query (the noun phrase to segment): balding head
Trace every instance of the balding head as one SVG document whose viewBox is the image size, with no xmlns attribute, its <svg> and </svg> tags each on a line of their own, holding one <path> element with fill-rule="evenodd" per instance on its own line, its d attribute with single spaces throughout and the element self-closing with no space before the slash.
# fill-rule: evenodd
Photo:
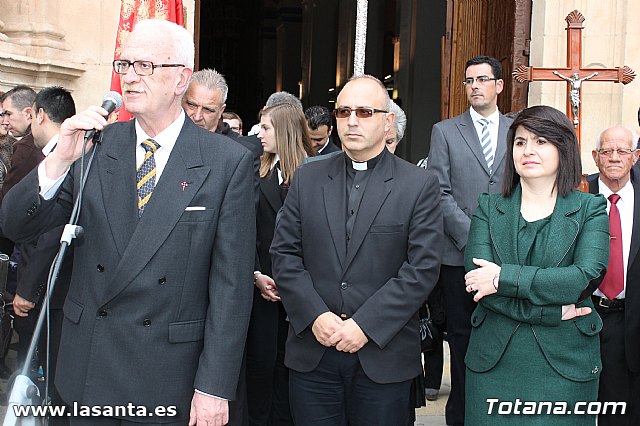
<svg viewBox="0 0 640 426">
<path fill-rule="evenodd" d="M 378 155 L 385 147 L 385 135 L 392 126 L 395 115 L 389 111 L 390 99 L 383 84 L 377 79 L 371 76 L 364 75 L 350 79 L 338 95 L 336 103 L 336 111 L 341 111 L 346 115 L 342 116 L 336 115 L 337 128 L 345 153 L 352 159 L 358 161 L 366 161 Z M 361 111 L 359 117 L 357 110 Z"/>
<path fill-rule="evenodd" d="M 637 135 L 628 128 L 620 126 L 616 126 L 607 129 L 599 134 L 596 144 L 596 149 L 592 151 L 592 155 L 600 173 L 600 178 L 611 191 L 617 192 L 629 181 L 631 169 L 638 159 L 638 152 L 636 148 Z"/>
</svg>

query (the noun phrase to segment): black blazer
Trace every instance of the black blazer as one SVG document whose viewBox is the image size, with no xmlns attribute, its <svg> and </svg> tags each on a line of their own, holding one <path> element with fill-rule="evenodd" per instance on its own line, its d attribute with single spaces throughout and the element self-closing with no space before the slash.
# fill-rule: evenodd
<svg viewBox="0 0 640 426">
<path fill-rule="evenodd" d="M 628 368 L 632 371 L 636 373 L 640 372 L 640 344 L 638 344 L 638 336 L 640 336 L 640 177 L 633 169 L 631 173 L 631 180 L 634 191 L 634 201 L 633 224 L 629 257 L 628 261 L 625 300 L 625 351 Z M 599 174 L 595 174 L 588 177 L 590 193 L 599 193 L 598 182 Z M 607 350 L 604 345 L 601 350 Z"/>
<path fill-rule="evenodd" d="M 257 240 L 258 262 L 256 269 L 273 278 L 271 260 L 269 249 L 273 239 L 276 221 L 276 217 L 282 205 L 277 171 L 273 169 L 272 173 L 260 179 L 259 202 L 256 218 L 257 222 Z"/>
<path fill-rule="evenodd" d="M 271 248 L 273 271 L 290 323 L 285 362 L 288 367 L 301 372 L 311 371 L 317 366 L 326 349 L 315 338 L 310 328 L 316 318 L 324 312 L 345 313 L 354 319 L 370 340 L 358 353 L 362 368 L 369 378 L 379 383 L 390 383 L 412 379 L 421 372 L 417 311 L 424 303 L 438 278 L 442 239 L 442 215 L 439 203 L 440 193 L 437 178 L 432 174 L 385 151 L 369 178 L 348 249 L 346 241 L 346 164 L 344 152 L 328 159 L 302 165 L 296 173 L 284 205 Z"/>
</svg>

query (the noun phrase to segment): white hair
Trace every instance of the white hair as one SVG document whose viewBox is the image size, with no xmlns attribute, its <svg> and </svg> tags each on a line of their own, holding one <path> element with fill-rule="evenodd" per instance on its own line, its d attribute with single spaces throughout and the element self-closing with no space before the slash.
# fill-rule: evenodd
<svg viewBox="0 0 640 426">
<path fill-rule="evenodd" d="M 639 135 L 634 130 L 622 125 L 617 125 L 605 129 L 600 132 L 597 136 L 596 140 L 595 149 L 598 150 L 601 148 L 601 140 L 604 133 L 612 129 L 621 129 L 626 131 L 631 137 L 631 149 L 637 149 L 639 141 Z"/>
<path fill-rule="evenodd" d="M 195 48 L 193 38 L 191 34 L 186 29 L 179 25 L 169 21 L 156 19 L 138 21 L 132 33 L 139 31 L 155 31 L 159 33 L 168 33 L 173 42 L 175 61 L 183 64 L 188 68 L 193 69 L 195 60 Z"/>
<path fill-rule="evenodd" d="M 389 111 L 395 113 L 395 118 L 394 125 L 396 129 L 397 133 L 397 141 L 400 142 L 403 138 L 407 123 L 407 118 L 405 112 L 392 100 L 390 100 L 390 106 Z"/>
<path fill-rule="evenodd" d="M 225 79 L 223 75 L 218 72 L 214 69 L 210 69 L 206 68 L 193 73 L 192 77 L 191 82 L 196 82 L 201 85 L 205 87 L 211 91 L 220 90 L 222 95 L 222 102 L 226 102 L 228 93 L 228 86 Z"/>
</svg>

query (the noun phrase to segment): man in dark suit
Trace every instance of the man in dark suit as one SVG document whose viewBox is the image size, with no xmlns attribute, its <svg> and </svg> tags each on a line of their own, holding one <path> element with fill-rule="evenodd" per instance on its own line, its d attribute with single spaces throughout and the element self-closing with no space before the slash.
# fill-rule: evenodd
<svg viewBox="0 0 640 426">
<path fill-rule="evenodd" d="M 341 150 L 333 143 L 331 134 L 333 130 L 332 118 L 330 110 L 323 106 L 316 105 L 307 108 L 304 112 L 309 129 L 309 134 L 312 146 L 317 155 L 323 155 L 339 151 Z"/>
<path fill-rule="evenodd" d="M 38 168 L 5 197 L 0 213 L 0 223 L 4 232 L 17 239 L 27 239 L 68 220 L 80 182 L 79 158 L 86 129 L 105 129 L 83 193 L 83 209 L 78 223 L 84 228 L 84 237 L 75 245 L 72 281 L 64 307 L 64 322 L 56 378 L 57 387 L 65 402 L 93 406 L 135 406 L 133 411 L 112 411 L 99 424 L 120 425 L 123 417 L 127 422 L 222 425 L 228 421 L 228 400 L 235 398 L 251 303 L 251 273 L 254 259 L 255 235 L 252 154 L 239 145 L 194 125 L 181 108 L 181 97 L 187 87 L 194 64 L 193 37 L 183 28 L 167 21 L 147 20 L 139 22 L 125 41 L 120 59 L 114 62 L 114 71 L 120 74 L 124 101 L 136 120 L 106 126 L 107 111 L 95 106 L 63 122 L 57 147 Z M 71 417 L 72 424 L 95 424 L 96 418 Z M 140 416 L 141 410 L 154 415 Z"/>
<path fill-rule="evenodd" d="M 2 122 L 8 129 L 11 135 L 19 139 L 13 146 L 12 164 L 4 178 L 4 182 L 0 194 L 0 202 L 6 193 L 35 167 L 43 158 L 42 152 L 35 146 L 31 132 L 31 122 L 33 114 L 32 106 L 36 95 L 35 90 L 23 85 L 19 85 L 7 92 L 0 100 L 0 104 L 3 110 Z M 14 246 L 14 242 L 2 236 L 0 240 L 0 251 L 11 256 Z"/>
<path fill-rule="evenodd" d="M 609 264 L 603 282 L 593 295 L 594 306 L 604 322 L 600 336 L 601 340 L 602 372 L 599 385 L 599 401 L 618 401 L 627 403 L 626 415 L 599 415 L 598 425 L 640 425 L 640 347 L 638 340 L 640 333 L 640 268 L 640 176 L 631 171 L 640 154 L 636 148 L 637 136 L 629 129 L 622 127 L 613 127 L 603 131 L 598 137 L 596 149 L 591 152 L 599 171 L 590 182 L 590 192 L 603 194 L 607 198 L 612 238 Z M 619 228 L 616 232 L 616 220 L 612 214 L 612 209 L 616 210 L 619 218 Z"/>
<path fill-rule="evenodd" d="M 440 183 L 445 237 L 439 283 L 444 295 L 448 338 L 451 356 L 451 389 L 446 409 L 446 421 L 448 425 L 464 425 L 465 369 L 464 359 L 471 331 L 471 315 L 475 307 L 472 296 L 465 292 L 464 277 L 464 253 L 472 216 L 478 204 L 478 196 L 482 193 L 500 193 L 503 173 L 506 134 L 512 120 L 503 116 L 497 108 L 497 98 L 504 86 L 500 62 L 491 57 L 479 56 L 469 60 L 466 65 L 464 83 L 470 107 L 465 113 L 434 125 L 431 136 L 428 168 L 436 174 Z"/>
<path fill-rule="evenodd" d="M 1 193 L 2 197 L 17 183 L 33 169 L 44 157 L 40 149 L 35 146 L 31 130 L 31 124 L 34 113 L 33 108 L 33 103 L 37 93 L 32 89 L 26 86 L 21 85 L 12 89 L 5 94 L 1 102 L 4 113 L 2 118 L 4 123 L 8 123 L 8 129 L 12 136 L 20 139 L 14 146 L 12 161 L 12 166 L 9 170 L 5 178 Z"/>
<path fill-rule="evenodd" d="M 442 216 L 439 204 L 439 192 L 435 176 L 389 153 L 385 146 L 385 135 L 395 118 L 388 108 L 390 101 L 382 82 L 370 76 L 359 76 L 350 80 L 339 94 L 336 105 L 337 126 L 344 152 L 325 160 L 305 164 L 298 170 L 289 190 L 271 248 L 273 271 L 290 322 L 285 362 L 290 369 L 290 396 L 294 423 L 302 425 L 374 425 L 407 424 L 410 382 L 421 372 L 417 311 L 435 284 L 439 268 L 442 237 Z"/>
</svg>

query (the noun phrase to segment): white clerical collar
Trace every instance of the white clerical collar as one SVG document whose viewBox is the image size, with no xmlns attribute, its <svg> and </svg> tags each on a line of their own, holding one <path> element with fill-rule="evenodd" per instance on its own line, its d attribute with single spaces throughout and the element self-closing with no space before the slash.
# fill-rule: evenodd
<svg viewBox="0 0 640 426">
<path fill-rule="evenodd" d="M 367 162 L 358 162 L 351 160 L 353 169 L 357 171 L 365 171 L 368 169 Z"/>
</svg>

